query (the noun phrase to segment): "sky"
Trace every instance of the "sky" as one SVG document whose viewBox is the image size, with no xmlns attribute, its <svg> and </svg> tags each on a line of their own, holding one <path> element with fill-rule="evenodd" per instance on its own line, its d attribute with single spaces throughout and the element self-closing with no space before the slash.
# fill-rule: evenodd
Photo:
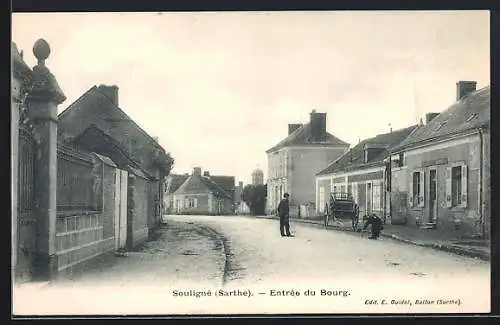
<svg viewBox="0 0 500 325">
<path fill-rule="evenodd" d="M 488 11 L 415 11 L 407 12 L 359 11 L 291 11 L 287 12 L 176 12 L 148 13 L 48 13 L 12 14 L 12 40 L 24 54 L 25 61 L 32 67 L 37 63 L 32 53 L 33 43 L 41 37 L 51 45 L 51 54 L 46 63 L 68 98 L 58 109 L 62 111 L 93 85 L 105 84 L 119 86 L 119 106 L 149 134 L 159 138 L 159 143 L 175 158 L 174 173 L 186 173 L 198 166 L 214 175 L 229 175 L 246 184 L 251 182 L 251 172 L 259 166 L 267 177 L 267 156 L 265 151 L 287 136 L 288 123 L 307 123 L 312 110 L 327 113 L 327 131 L 352 145 L 365 138 L 415 124 L 429 112 L 441 112 L 455 101 L 457 80 L 476 80 L 480 89 L 490 83 L 490 23 Z"/>
</svg>

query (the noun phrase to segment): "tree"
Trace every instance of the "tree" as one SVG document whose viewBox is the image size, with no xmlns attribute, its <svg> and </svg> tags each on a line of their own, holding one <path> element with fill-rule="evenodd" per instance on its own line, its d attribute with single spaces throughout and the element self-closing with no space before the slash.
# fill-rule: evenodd
<svg viewBox="0 0 500 325">
<path fill-rule="evenodd" d="M 248 206 L 252 215 L 261 215 L 265 214 L 265 210 L 267 194 L 267 185 L 246 185 L 243 190 L 241 198 Z"/>
</svg>

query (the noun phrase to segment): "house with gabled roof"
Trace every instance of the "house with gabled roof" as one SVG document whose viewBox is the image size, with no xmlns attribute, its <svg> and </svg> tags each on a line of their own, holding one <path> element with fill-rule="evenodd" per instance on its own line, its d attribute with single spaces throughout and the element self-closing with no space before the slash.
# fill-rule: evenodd
<svg viewBox="0 0 500 325">
<path fill-rule="evenodd" d="M 420 127 L 396 148 L 391 153 L 392 168 L 391 173 L 391 192 L 392 222 L 405 225 L 454 233 L 458 237 L 478 236 L 489 237 L 490 229 L 490 102 L 491 90 L 490 85 L 476 91 L 476 81 L 459 81 L 457 85 L 457 100 L 440 114 L 427 113 L 426 124 Z"/>
<path fill-rule="evenodd" d="M 326 113 L 319 113 L 314 110 L 310 114 L 310 122 L 305 124 L 289 124 L 287 137 L 266 151 L 268 162 L 268 175 L 267 182 L 268 194 L 266 211 L 270 214 L 274 213 L 280 200 L 285 192 L 289 193 L 291 205 L 290 216 L 299 216 L 302 207 L 307 207 L 315 203 L 315 174 L 325 166 L 345 153 L 349 149 L 349 144 L 343 141 L 326 130 Z"/>
<path fill-rule="evenodd" d="M 346 192 L 351 193 L 354 199 L 359 205 L 361 216 L 371 213 L 375 213 L 383 218 L 388 214 L 388 203 L 386 199 L 387 186 L 386 179 L 387 172 L 386 159 L 390 154 L 392 148 L 396 146 L 406 138 L 416 129 L 416 125 L 405 128 L 378 135 L 362 141 L 352 148 L 338 159 L 316 174 L 316 212 L 320 214 L 325 212 L 327 202 L 331 192 Z"/>
<path fill-rule="evenodd" d="M 132 227 L 129 231 L 129 247 L 134 246 L 147 239 L 159 226 L 161 219 L 161 208 L 163 200 L 163 192 L 164 179 L 170 172 L 174 160 L 156 140 L 143 129 L 119 106 L 117 86 L 98 85 L 100 86 L 93 86 L 58 115 L 58 127 L 59 137 L 66 143 L 74 143 L 89 151 L 93 151 L 109 157 L 123 170 L 128 171 L 129 203 L 129 217 L 128 224 Z"/>
<path fill-rule="evenodd" d="M 172 197 L 173 204 L 171 209 L 174 214 L 188 214 L 211 215 L 229 215 L 234 213 L 234 195 L 235 187 L 234 183 L 235 179 L 233 176 L 212 176 L 206 170 L 202 175 L 200 167 L 195 167 L 193 171 L 177 189 L 173 192 Z"/>
<path fill-rule="evenodd" d="M 177 189 L 190 177 L 189 173 L 184 174 L 171 174 L 165 178 L 164 195 L 164 214 L 171 214 L 175 212 L 174 207 L 174 194 Z"/>
</svg>

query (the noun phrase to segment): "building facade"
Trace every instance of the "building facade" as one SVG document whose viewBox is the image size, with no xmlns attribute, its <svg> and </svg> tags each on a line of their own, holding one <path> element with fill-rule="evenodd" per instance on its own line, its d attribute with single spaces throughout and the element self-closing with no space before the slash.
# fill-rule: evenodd
<svg viewBox="0 0 500 325">
<path fill-rule="evenodd" d="M 178 174 L 171 174 L 165 178 L 164 195 L 164 209 L 163 214 L 171 214 L 175 212 L 174 207 L 174 197 L 173 195 L 178 188 L 189 178 L 189 174 L 187 173 L 182 175 Z"/>
<path fill-rule="evenodd" d="M 392 148 L 400 143 L 416 129 L 416 125 L 403 129 L 394 131 L 371 138 L 362 141 L 351 149 L 344 155 L 316 175 L 316 214 L 323 214 L 331 192 L 346 192 L 351 193 L 354 199 L 359 206 L 361 216 L 371 213 L 374 213 L 385 219 L 389 214 L 389 205 L 387 199 L 387 194 L 388 188 L 386 180 L 387 174 L 387 168 L 386 159 L 389 155 Z"/>
<path fill-rule="evenodd" d="M 64 141 L 70 143 L 76 143 L 87 150 L 96 152 L 109 157 L 121 168 L 128 171 L 130 176 L 138 178 L 128 180 L 129 185 L 135 189 L 128 195 L 138 201 L 133 205 L 139 207 L 146 206 L 140 211 L 135 209 L 130 217 L 129 224 L 138 226 L 142 228 L 132 230 L 132 246 L 146 239 L 160 226 L 163 197 L 164 177 L 169 174 L 172 164 L 172 159 L 162 146 L 151 136 L 146 132 L 119 107 L 117 86 L 100 85 L 92 87 L 58 115 L 60 132 L 66 137 Z M 135 220 L 145 218 L 145 222 Z"/>
<path fill-rule="evenodd" d="M 489 237 L 490 233 L 490 97 L 491 90 L 489 86 L 476 91 L 476 82 L 462 81 L 457 83 L 457 95 L 456 102 L 440 114 L 430 114 L 427 123 L 417 130 L 393 151 L 391 158 L 392 163 L 391 178 L 391 207 L 393 223 L 452 232 L 459 236 L 476 236 Z"/>
<path fill-rule="evenodd" d="M 310 114 L 310 122 L 305 124 L 289 124 L 287 137 L 272 148 L 266 151 L 268 158 L 267 203 L 266 212 L 273 214 L 280 200 L 285 192 L 291 193 L 291 215 L 299 216 L 300 206 L 309 206 L 315 204 L 315 174 L 348 150 L 349 144 L 343 141 L 326 131 L 326 113 L 318 113 L 313 110 Z"/>
<path fill-rule="evenodd" d="M 234 213 L 234 177 L 228 176 L 212 176 L 206 172 L 202 175 L 201 168 L 195 167 L 192 173 L 172 195 L 172 210 L 174 214 L 178 214 L 219 215 L 230 215 Z M 228 180 L 228 179 L 233 181 L 232 189 Z"/>
</svg>

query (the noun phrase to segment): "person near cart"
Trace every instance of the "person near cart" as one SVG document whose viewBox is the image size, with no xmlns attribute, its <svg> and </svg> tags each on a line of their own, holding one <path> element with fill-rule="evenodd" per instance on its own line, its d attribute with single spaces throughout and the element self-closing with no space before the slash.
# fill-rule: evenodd
<svg viewBox="0 0 500 325">
<path fill-rule="evenodd" d="M 368 216 L 362 230 L 366 230 L 366 229 L 370 224 L 371 226 L 371 236 L 368 238 L 377 240 L 380 235 L 381 230 L 383 230 L 383 220 L 377 215 L 373 213 L 369 215 Z"/>
</svg>

